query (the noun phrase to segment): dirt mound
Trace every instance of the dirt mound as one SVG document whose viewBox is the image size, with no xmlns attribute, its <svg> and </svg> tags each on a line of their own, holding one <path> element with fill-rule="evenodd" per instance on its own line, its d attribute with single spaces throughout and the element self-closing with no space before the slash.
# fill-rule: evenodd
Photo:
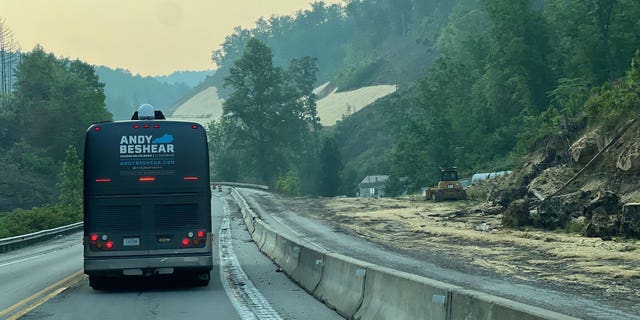
<svg viewBox="0 0 640 320">
<path fill-rule="evenodd" d="M 640 169 L 640 125 L 630 122 L 617 132 L 606 132 L 601 129 L 592 129 L 577 137 L 568 148 L 566 143 L 559 143 L 558 135 L 548 138 L 538 145 L 535 151 L 527 156 L 522 166 L 503 188 L 497 188 L 489 195 L 494 204 L 501 206 L 505 209 L 502 221 L 505 226 L 518 227 L 532 226 L 551 230 L 558 229 L 570 229 L 581 232 L 584 236 L 610 239 L 617 236 L 630 237 L 637 237 L 638 214 L 634 205 L 623 211 L 625 203 L 633 203 L 640 202 L 640 181 L 636 176 Z"/>
</svg>

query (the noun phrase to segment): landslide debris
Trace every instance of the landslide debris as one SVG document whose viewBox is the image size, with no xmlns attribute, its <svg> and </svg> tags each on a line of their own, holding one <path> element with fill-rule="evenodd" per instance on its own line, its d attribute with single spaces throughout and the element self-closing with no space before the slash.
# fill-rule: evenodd
<svg viewBox="0 0 640 320">
<path fill-rule="evenodd" d="M 566 135 L 558 134 L 539 143 L 531 154 L 525 158 L 520 169 L 516 173 L 500 184 L 493 183 L 492 190 L 488 191 L 490 202 L 505 209 L 502 220 L 503 225 L 516 228 L 531 226 L 550 230 L 563 229 L 578 231 L 584 236 L 611 239 L 615 237 L 636 237 L 640 234 L 637 204 L 640 200 L 640 141 L 640 125 L 636 122 L 630 122 L 620 130 L 609 132 L 599 128 L 584 131 L 581 135 L 575 135 L 572 144 Z"/>
</svg>

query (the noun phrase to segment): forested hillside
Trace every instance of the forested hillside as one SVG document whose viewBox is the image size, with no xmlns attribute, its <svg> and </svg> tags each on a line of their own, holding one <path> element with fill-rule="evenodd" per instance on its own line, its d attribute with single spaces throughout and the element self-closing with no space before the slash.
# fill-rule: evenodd
<svg viewBox="0 0 640 320">
<path fill-rule="evenodd" d="M 0 64 L 4 71 L 15 70 L 15 76 L 3 76 L 0 104 L 0 176 L 10 177 L 0 181 L 0 212 L 57 202 L 73 203 L 58 192 L 75 188 L 71 178 L 66 187 L 55 188 L 73 173 L 81 150 L 82 133 L 90 122 L 127 118 L 140 103 L 151 103 L 167 111 L 191 91 L 215 85 L 225 98 L 222 120 L 209 126 L 213 179 L 266 183 L 287 194 L 354 195 L 359 181 L 367 175 L 390 174 L 393 180 L 388 192 L 414 191 L 435 183 L 439 166 L 458 165 L 462 174 L 516 168 L 530 151 L 539 148 L 552 138 L 567 144 L 588 129 L 600 128 L 609 133 L 638 113 L 639 56 L 632 60 L 640 45 L 640 2 L 631 0 L 349 0 L 335 6 L 317 2 L 292 16 L 276 16 L 258 20 L 254 29 L 237 28 L 211 56 L 220 69 L 194 89 L 185 84 L 169 84 L 150 77 L 139 77 L 123 69 L 94 68 L 82 62 L 58 58 L 39 47 L 24 55 L 9 52 L 14 59 Z M 399 90 L 329 127 L 320 126 L 313 87 L 328 81 L 342 91 L 372 84 L 398 85 Z M 64 164 L 70 173 L 57 176 Z"/>
<path fill-rule="evenodd" d="M 328 79 L 343 90 L 375 83 L 400 84 L 401 90 L 337 124 L 334 128 L 320 130 L 320 136 L 335 137 L 341 157 L 341 182 L 335 189 L 353 195 L 355 184 L 367 174 L 390 174 L 397 180 L 407 178 L 406 185 L 411 191 L 436 182 L 438 166 L 457 165 L 464 174 L 513 168 L 536 141 L 553 132 L 564 131 L 587 116 L 590 125 L 597 125 L 602 119 L 600 115 L 619 112 L 591 104 L 585 105 L 592 91 L 615 82 L 626 74 L 640 42 L 640 3 L 632 0 L 569 1 L 563 0 L 498 0 L 416 1 L 366 0 L 347 1 L 340 5 L 329 5 L 319 2 L 293 16 L 281 16 L 258 20 L 255 28 L 235 30 L 211 57 L 220 67 L 216 77 L 220 88 L 236 60 L 244 54 L 246 44 L 253 36 L 272 48 L 274 66 L 286 67 L 291 59 L 307 56 L 317 58 L 317 83 Z M 233 92 L 233 87 L 227 87 L 226 95 Z"/>
<path fill-rule="evenodd" d="M 22 55 L 14 75 L 13 91 L 1 95 L 0 103 L 0 238 L 11 235 L 22 234 L 78 221 L 82 218 L 81 206 L 82 188 L 80 155 L 82 151 L 84 133 L 90 123 L 109 120 L 113 117 L 105 108 L 104 85 L 100 82 L 92 66 L 78 60 L 59 59 L 39 46 L 30 52 Z"/>
<path fill-rule="evenodd" d="M 168 75 L 162 76 L 154 76 L 155 79 L 169 84 L 178 84 L 183 83 L 190 87 L 194 88 L 199 84 L 204 81 L 206 77 L 215 75 L 215 70 L 206 70 L 204 71 L 175 71 Z"/>
<path fill-rule="evenodd" d="M 212 57 L 219 67 L 214 84 L 222 90 L 224 80 L 233 64 L 243 53 L 248 40 L 252 37 L 259 39 L 273 50 L 275 66 L 287 67 L 291 59 L 306 56 L 317 58 L 318 62 L 317 77 L 319 84 L 331 80 L 342 90 L 373 84 L 405 84 L 423 76 L 436 55 L 433 46 L 437 32 L 446 22 L 447 15 L 453 5 L 454 1 L 420 0 L 381 0 L 377 1 L 348 1 L 343 4 L 328 5 L 323 2 L 313 2 L 310 9 L 302 10 L 291 16 L 274 16 L 256 21 L 256 26 L 250 29 L 236 28 L 233 34 L 227 37 L 220 49 L 214 51 Z"/>
<path fill-rule="evenodd" d="M 133 75 L 129 70 L 119 69 L 114 70 L 103 66 L 97 66 L 96 72 L 101 82 L 105 84 L 104 90 L 106 97 L 106 105 L 108 109 L 113 115 L 115 120 L 122 120 L 129 119 L 138 106 L 144 103 L 149 103 L 165 111 L 169 109 L 182 98 L 193 91 L 192 87 L 183 82 L 175 83 L 171 83 L 159 80 L 153 77 L 143 77 L 139 75 Z"/>
<path fill-rule="evenodd" d="M 441 55 L 414 88 L 415 100 L 407 105 L 409 112 L 396 138 L 391 172 L 398 177 L 408 177 L 413 188 L 432 184 L 436 179 L 436 167 L 446 165 L 457 165 L 463 172 L 490 171 L 513 168 L 537 140 L 550 133 L 567 130 L 572 120 L 591 113 L 591 124 L 596 125 L 606 113 L 615 111 L 602 109 L 594 113 L 593 106 L 585 105 L 590 91 L 624 76 L 631 65 L 631 60 L 639 46 L 640 26 L 636 21 L 640 14 L 640 3 L 631 0 L 611 1 L 569 1 L 561 0 L 529 1 L 486 0 L 480 1 L 460 0 L 449 17 L 447 26 L 440 32 L 435 45 Z"/>
</svg>

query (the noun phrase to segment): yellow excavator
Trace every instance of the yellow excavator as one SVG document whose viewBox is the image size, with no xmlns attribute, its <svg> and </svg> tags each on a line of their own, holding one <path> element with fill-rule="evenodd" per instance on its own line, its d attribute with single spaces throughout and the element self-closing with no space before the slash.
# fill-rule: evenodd
<svg viewBox="0 0 640 320">
<path fill-rule="evenodd" d="M 437 187 L 427 189 L 425 193 L 426 199 L 430 199 L 436 202 L 452 199 L 455 200 L 467 200 L 467 195 L 458 178 L 457 169 L 456 167 L 443 167 L 445 168 L 440 168 L 441 174 Z"/>
</svg>

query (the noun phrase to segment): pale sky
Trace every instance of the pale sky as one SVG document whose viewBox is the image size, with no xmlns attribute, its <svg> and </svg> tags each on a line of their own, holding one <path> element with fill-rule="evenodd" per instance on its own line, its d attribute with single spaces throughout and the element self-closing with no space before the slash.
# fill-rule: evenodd
<svg viewBox="0 0 640 320">
<path fill-rule="evenodd" d="M 5 18 L 6 26 L 13 31 L 15 38 L 24 51 L 29 51 L 38 43 L 48 52 L 52 52 L 60 57 L 78 58 L 91 64 L 123 68 L 144 75 L 163 75 L 178 70 L 202 70 L 216 68 L 210 58 L 211 52 L 219 47 L 226 36 L 232 33 L 234 26 L 253 27 L 255 20 L 262 16 L 292 14 L 301 9 L 307 9 L 312 0 L 99 0 L 0 0 L 0 17 Z M 341 3 L 343 0 L 324 0 L 325 3 Z"/>
</svg>

